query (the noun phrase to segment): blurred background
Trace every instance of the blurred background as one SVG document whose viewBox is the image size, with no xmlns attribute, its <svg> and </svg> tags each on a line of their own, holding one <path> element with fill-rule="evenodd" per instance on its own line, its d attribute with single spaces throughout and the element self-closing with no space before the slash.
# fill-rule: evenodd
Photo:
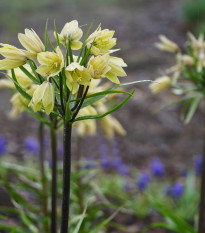
<svg viewBox="0 0 205 233">
<path fill-rule="evenodd" d="M 43 40 L 46 20 L 49 19 L 48 31 L 52 38 L 53 32 L 49 30 L 52 29 L 54 20 L 55 20 L 59 32 L 66 22 L 77 19 L 80 25 L 89 24 L 96 18 L 94 29 L 101 23 L 103 28 L 115 29 L 116 33 L 115 35 L 118 39 L 118 47 L 121 48 L 117 55 L 121 56 L 128 65 L 127 72 L 128 76 L 125 80 L 121 79 L 122 82 L 149 79 L 154 79 L 161 75 L 161 70 L 175 64 L 171 56 L 159 51 L 155 48 L 154 43 L 158 41 L 158 35 L 163 34 L 183 47 L 187 31 L 191 31 L 196 34 L 200 32 L 205 32 L 205 0 L 199 0 L 125 0 L 37 0 L 33 1 L 23 0 L 0 0 L 0 40 L 3 44 L 8 41 L 9 43 L 20 47 L 17 37 L 18 32 L 23 32 L 25 28 L 33 28 Z M 115 141 L 117 141 L 121 155 L 127 165 L 135 166 L 141 168 L 146 167 L 151 157 L 157 156 L 172 169 L 178 168 L 182 169 L 191 163 L 194 155 L 202 153 L 203 116 L 199 110 L 189 125 L 184 125 L 179 116 L 180 106 L 168 108 L 156 114 L 152 114 L 158 108 L 172 102 L 174 97 L 166 92 L 155 95 L 151 93 L 148 87 L 148 82 L 136 85 L 137 90 L 133 98 L 121 109 L 115 115 L 127 131 L 127 137 L 116 136 Z M 0 90 L 0 134 L 6 137 L 8 144 L 8 153 L 17 155 L 21 158 L 24 139 L 29 136 L 37 137 L 37 130 L 38 122 L 26 113 L 21 114 L 17 119 L 13 120 L 9 119 L 9 112 L 11 108 L 10 101 L 11 94 L 9 90 Z M 99 153 L 98 147 L 101 142 L 97 138 L 86 137 L 83 142 L 90 145 L 84 154 L 85 157 L 90 156 L 97 157 Z M 99 138 L 111 148 L 112 142 L 108 142 L 105 138 Z M 91 143 L 94 139 L 97 143 Z"/>
</svg>

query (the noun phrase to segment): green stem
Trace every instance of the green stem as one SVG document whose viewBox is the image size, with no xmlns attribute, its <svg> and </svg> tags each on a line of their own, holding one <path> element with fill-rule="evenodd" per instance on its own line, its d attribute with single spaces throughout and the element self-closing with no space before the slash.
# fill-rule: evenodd
<svg viewBox="0 0 205 233">
<path fill-rule="evenodd" d="M 68 225 L 69 221 L 69 209 L 70 203 L 69 205 L 70 199 L 70 188 L 71 168 L 71 138 L 72 128 L 72 124 L 70 121 L 66 121 L 65 119 L 64 126 L 64 149 L 63 168 L 63 186 L 62 203 L 62 207 L 61 224 L 61 228 L 60 232 L 63 233 L 68 233 L 69 231 Z"/>
<path fill-rule="evenodd" d="M 84 210 L 84 202 L 83 189 L 82 178 L 83 177 L 79 176 L 77 182 L 78 182 L 78 186 L 79 200 L 79 214 L 82 214 Z M 77 166 L 77 170 L 80 171 L 81 167 L 79 163 L 81 160 L 81 146 L 82 138 L 83 137 L 79 136 L 77 138 L 77 161 L 78 165 Z"/>
<path fill-rule="evenodd" d="M 41 174 L 42 192 L 42 209 L 44 216 L 45 220 L 46 219 L 48 215 L 48 204 L 47 187 L 47 178 L 45 174 L 45 165 L 44 167 L 45 161 L 45 157 L 44 140 L 44 124 L 41 122 L 40 121 L 39 128 L 39 136 L 40 154 L 40 168 Z M 49 228 L 47 220 L 44 221 L 44 231 L 47 233 L 49 232 Z"/>
<path fill-rule="evenodd" d="M 57 226 L 56 222 L 57 218 L 56 212 L 57 198 L 57 161 L 57 146 L 56 127 L 56 122 L 57 124 L 56 118 L 52 117 L 51 118 L 52 122 L 52 126 L 50 129 L 51 139 L 52 157 L 52 178 L 51 197 L 51 233 L 57 233 Z"/>
</svg>

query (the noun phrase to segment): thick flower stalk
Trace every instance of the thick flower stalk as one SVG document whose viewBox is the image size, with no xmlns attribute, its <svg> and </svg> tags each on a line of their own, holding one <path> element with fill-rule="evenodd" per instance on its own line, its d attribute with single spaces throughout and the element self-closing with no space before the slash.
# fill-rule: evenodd
<svg viewBox="0 0 205 233">
<path fill-rule="evenodd" d="M 57 233 L 56 214 L 56 161 L 57 158 L 56 153 L 56 131 L 63 123 L 64 127 L 64 148 L 63 169 L 62 208 L 60 233 L 69 233 L 69 226 L 68 224 L 69 216 L 70 176 L 71 160 L 71 134 L 73 123 L 77 126 L 78 130 L 81 134 L 86 133 L 94 134 L 96 131 L 96 119 L 100 119 L 103 130 L 108 137 L 112 137 L 115 132 L 124 135 L 125 131 L 117 119 L 108 115 L 121 107 L 130 99 L 134 92 L 129 93 L 117 88 L 121 85 L 119 77 L 125 77 L 127 73 L 123 70 L 127 66 L 122 58 L 115 57 L 109 55 L 118 50 L 111 50 L 116 44 L 116 38 L 113 38 L 115 32 L 107 29 L 101 30 L 101 27 L 89 35 L 93 22 L 90 26 L 82 42 L 83 32 L 76 19 L 72 21 L 67 22 L 59 34 L 55 26 L 54 34 L 56 39 L 56 44 L 53 45 L 49 39 L 46 26 L 44 44 L 40 38 L 33 29 L 25 29 L 25 33 L 19 33 L 18 38 L 24 49 L 23 50 L 7 44 L 1 44 L 0 53 L 6 58 L 0 61 L 0 70 L 7 70 L 6 79 L 0 81 L 0 87 L 5 87 L 13 89 L 14 94 L 11 100 L 13 105 L 13 116 L 25 110 L 26 110 L 39 120 L 40 122 L 49 126 L 51 131 L 53 153 L 52 190 L 52 200 L 51 233 Z M 120 103 L 111 109 L 108 108 L 106 102 L 110 101 L 109 94 L 115 95 L 125 94 L 126 98 Z M 106 78 L 111 82 L 109 85 L 101 83 L 102 78 Z M 77 56 L 72 54 L 74 49 Z M 116 84 L 113 86 L 110 85 L 112 83 Z M 44 117 L 48 115 L 51 117 Z"/>
</svg>

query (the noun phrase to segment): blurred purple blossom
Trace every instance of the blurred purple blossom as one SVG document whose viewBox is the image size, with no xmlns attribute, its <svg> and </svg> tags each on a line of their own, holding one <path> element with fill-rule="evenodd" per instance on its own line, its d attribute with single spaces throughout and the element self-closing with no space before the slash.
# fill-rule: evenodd
<svg viewBox="0 0 205 233">
<path fill-rule="evenodd" d="M 28 152 L 36 156 L 39 155 L 40 150 L 39 143 L 37 139 L 31 136 L 27 137 L 24 141 L 24 146 L 27 152 Z"/>
<path fill-rule="evenodd" d="M 129 171 L 129 169 L 125 164 L 121 164 L 117 169 L 117 172 L 121 175 L 123 176 L 128 175 Z"/>
<path fill-rule="evenodd" d="M 200 176 L 202 171 L 203 156 L 202 155 L 198 155 L 194 157 L 195 172 L 197 176 Z"/>
<path fill-rule="evenodd" d="M 152 159 L 150 166 L 151 171 L 154 176 L 159 177 L 163 176 L 165 172 L 165 170 L 164 165 L 158 157 L 156 157 Z"/>
<path fill-rule="evenodd" d="M 172 196 L 175 198 L 179 198 L 183 195 L 184 191 L 184 185 L 181 181 L 177 181 L 173 184 L 172 189 Z"/>
<path fill-rule="evenodd" d="M 87 159 L 86 157 L 85 163 L 85 167 L 83 168 L 87 169 L 91 169 L 95 167 L 94 160 L 94 158 L 88 157 Z"/>
<path fill-rule="evenodd" d="M 111 163 L 110 158 L 108 155 L 101 155 L 100 158 L 100 166 L 105 170 L 109 169 L 111 167 Z"/>
<path fill-rule="evenodd" d="M 137 178 L 137 183 L 136 183 L 139 190 L 144 191 L 147 187 L 147 186 L 150 181 L 150 177 L 148 173 L 149 172 L 144 171 L 140 173 L 138 179 Z"/>
<path fill-rule="evenodd" d="M 4 136 L 0 135 L 0 156 L 4 155 L 6 152 L 6 140 Z"/>
</svg>

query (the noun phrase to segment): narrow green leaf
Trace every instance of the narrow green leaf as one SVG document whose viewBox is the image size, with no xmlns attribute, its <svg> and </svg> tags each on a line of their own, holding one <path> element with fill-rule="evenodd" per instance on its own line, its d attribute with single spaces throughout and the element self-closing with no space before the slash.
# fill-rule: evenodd
<svg viewBox="0 0 205 233">
<path fill-rule="evenodd" d="M 142 229 L 143 230 L 139 233 L 144 233 L 150 229 L 157 228 L 161 228 L 174 231 L 175 229 L 176 228 L 172 229 L 174 228 L 172 227 L 166 223 L 162 222 L 158 222 L 160 223 L 154 223 L 149 225 Z"/>
<path fill-rule="evenodd" d="M 79 62 L 81 56 L 85 46 L 86 41 L 88 37 L 88 35 L 95 21 L 96 20 L 93 20 L 90 25 L 87 32 L 86 33 L 85 37 L 84 38 L 82 46 L 77 59 L 77 62 Z"/>
<path fill-rule="evenodd" d="M 117 110 L 123 106 L 132 96 L 134 94 L 135 90 L 133 90 L 127 98 L 126 98 L 118 105 L 111 110 L 103 114 L 99 115 L 95 115 L 85 116 L 79 117 L 73 120 L 75 121 L 73 122 L 77 121 L 91 119 L 95 119 L 102 118 L 111 113 Z"/>
<path fill-rule="evenodd" d="M 83 212 L 77 225 L 73 233 L 78 233 L 82 224 L 83 220 L 84 220 L 87 208 L 87 204 L 86 207 L 85 207 Z"/>
<path fill-rule="evenodd" d="M 52 44 L 49 37 L 48 36 L 48 41 L 53 51 L 56 53 L 56 50 Z"/>
<path fill-rule="evenodd" d="M 49 50 L 48 49 L 48 33 L 47 35 L 48 27 L 48 20 L 47 18 L 45 29 L 45 51 Z"/>
<path fill-rule="evenodd" d="M 70 63 L 72 63 L 74 61 L 71 47 L 71 39 L 69 39 L 68 44 L 69 53 Z"/>
<path fill-rule="evenodd" d="M 118 213 L 121 209 L 121 206 L 119 209 L 114 212 L 111 216 L 103 221 L 94 229 L 89 232 L 90 233 L 98 233 L 98 232 L 101 228 L 109 223 Z"/>
<path fill-rule="evenodd" d="M 14 84 L 19 93 L 25 98 L 30 101 L 31 100 L 31 96 L 24 91 L 18 83 L 18 82 L 15 75 L 14 69 L 12 69 L 11 72 Z"/>
<path fill-rule="evenodd" d="M 41 84 L 39 80 L 34 77 L 25 67 L 21 66 L 19 68 L 30 78 L 33 82 L 37 84 Z"/>
<path fill-rule="evenodd" d="M 36 72 L 36 68 L 35 63 L 31 60 L 29 60 L 29 64 L 33 72 L 36 77 L 40 82 L 41 84 L 44 80 L 45 81 L 43 77 L 39 74 Z"/>
<path fill-rule="evenodd" d="M 60 43 L 58 34 L 55 21 L 54 22 L 54 26 L 55 34 L 57 43 L 57 47 L 58 45 L 60 48 Z"/>
<path fill-rule="evenodd" d="M 195 113 L 199 103 L 202 97 L 203 96 L 196 96 L 193 100 L 189 109 L 189 111 L 187 115 L 185 120 L 185 124 L 188 124 L 192 118 L 194 114 Z"/>
</svg>

